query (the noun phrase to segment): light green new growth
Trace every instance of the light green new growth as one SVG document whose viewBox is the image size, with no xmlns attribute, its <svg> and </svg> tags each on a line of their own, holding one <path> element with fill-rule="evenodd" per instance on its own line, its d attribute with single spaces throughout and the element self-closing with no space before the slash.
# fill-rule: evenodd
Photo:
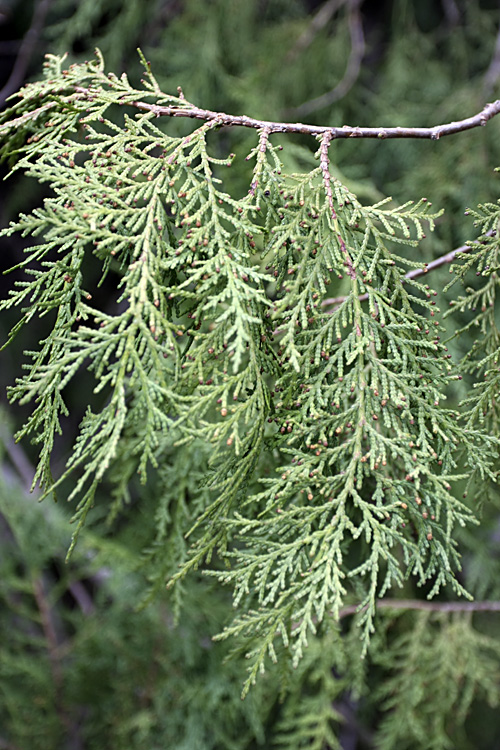
<svg viewBox="0 0 500 750">
<path fill-rule="evenodd" d="M 116 515 L 127 498 L 128 481 L 137 473 L 145 483 L 158 476 L 158 538 L 148 551 L 154 591 L 168 576 L 173 584 L 197 566 L 234 589 L 235 619 L 219 637 L 239 636 L 249 657 L 248 687 L 284 645 L 297 666 L 309 639 L 327 618 L 338 619 L 346 603 L 357 603 L 365 648 L 373 631 L 377 600 L 412 576 L 434 596 L 447 584 L 459 595 L 467 595 L 455 576 L 460 566 L 454 530 L 474 520 L 471 509 L 456 497 L 455 484 L 476 474 L 493 479 L 497 448 L 488 426 L 498 419 L 494 396 L 498 389 L 498 332 L 489 306 L 495 293 L 499 246 L 495 237 L 474 245 L 463 268 L 477 266 L 487 285 L 455 303 L 463 309 L 482 307 L 475 321 L 484 336 L 464 365 L 486 373 L 485 382 L 470 395 L 465 419 L 443 405 L 449 383 L 458 377 L 449 360 L 431 287 L 406 273 L 423 265 L 407 258 L 439 215 L 425 199 L 396 206 L 388 199 L 366 207 L 330 172 L 331 134 L 318 134 L 317 168 L 306 174 L 284 174 L 279 137 L 262 127 L 251 153 L 213 157 L 220 121 L 215 117 L 173 136 L 161 107 L 179 114 L 193 107 L 182 97 L 163 94 L 147 65 L 143 89 L 134 89 L 126 78 L 105 73 L 102 58 L 64 70 L 64 59 L 48 56 L 45 81 L 27 85 L 0 122 L 3 152 L 14 166 L 48 186 L 50 193 L 44 204 L 3 231 L 34 237 L 19 268 L 26 272 L 0 309 L 19 305 L 23 315 L 12 336 L 34 319 L 46 317 L 45 337 L 9 393 L 13 401 L 36 404 L 18 438 L 29 436 L 41 447 L 35 480 L 50 494 L 71 476 L 77 534 L 92 508 L 97 487 L 105 480 L 116 485 L 109 512 Z M 85 368 L 95 376 L 95 392 L 81 395 L 85 414 L 65 472 L 54 480 L 49 461 L 67 409 L 63 389 Z M 246 156 L 251 165 L 248 194 L 234 197 L 224 190 L 224 172 Z M 482 233 L 497 225 L 498 206 L 484 206 L 480 217 Z M 99 284 L 106 276 L 115 283 L 115 299 L 102 299 Z M 329 705 L 324 716 L 326 738 L 336 716 Z M 328 310 L 322 300 L 339 292 L 344 299 Z M 185 484 L 171 491 L 184 466 Z"/>
</svg>

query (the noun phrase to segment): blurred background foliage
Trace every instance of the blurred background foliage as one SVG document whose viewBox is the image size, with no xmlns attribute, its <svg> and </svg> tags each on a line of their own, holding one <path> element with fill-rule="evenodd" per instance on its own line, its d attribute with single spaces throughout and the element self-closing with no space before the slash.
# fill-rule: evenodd
<svg viewBox="0 0 500 750">
<path fill-rule="evenodd" d="M 17 446 L 11 436 L 25 415 L 23 407 L 8 408 L 4 390 L 20 371 L 23 351 L 44 334 L 32 327 L 2 355 L 0 380 L 2 385 L 0 504 L 0 750 L 158 749 L 235 750 L 266 747 L 362 750 L 366 748 L 491 748 L 500 746 L 500 715 L 493 709 L 500 697 L 500 645 L 498 615 L 438 616 L 410 612 L 395 619 L 382 613 L 369 658 L 360 662 L 357 634 L 346 617 L 340 629 L 325 627 L 313 641 L 293 678 L 283 666 L 266 673 L 244 703 L 239 698 L 244 666 L 238 653 L 226 661 L 228 646 L 211 640 L 229 618 L 230 596 L 205 578 L 194 576 L 168 597 L 162 584 L 169 571 L 169 546 L 186 544 L 168 535 L 170 513 L 183 513 L 205 464 L 202 449 L 175 457 L 146 491 L 130 482 L 127 506 L 110 519 L 95 514 L 69 563 L 64 562 L 71 531 L 65 504 L 38 503 L 28 492 L 32 474 L 29 445 Z M 165 92 L 181 86 L 187 98 L 200 107 L 269 119 L 338 125 L 429 126 L 469 116 L 500 95 L 499 7 L 494 0 L 91 0 L 0 0 L 0 102 L 26 81 L 40 76 L 44 52 L 67 52 L 71 62 L 89 58 L 97 45 L 103 53 L 108 69 L 137 81 L 141 73 L 136 47 L 143 50 Z M 499 120 L 437 142 L 342 140 L 331 151 L 335 173 L 367 204 L 389 194 L 398 202 L 425 197 L 445 210 L 434 233 L 421 244 L 428 261 L 475 237 L 473 221 L 463 213 L 468 206 L 497 199 L 500 159 Z M 500 533 L 497 496 L 482 511 L 481 526 L 463 532 L 463 584 L 478 598 L 500 599 Z M 0 225 L 44 199 L 43 188 L 18 175 L 0 187 Z M 299 172 L 313 166 L 313 143 L 300 137 L 283 137 L 285 168 Z M 256 134 L 236 129 L 224 132 L 212 145 L 221 155 L 250 149 Z M 65 436 L 56 447 L 54 471 L 63 463 L 80 415 L 77 389 L 66 396 L 70 411 Z M 240 195 L 248 190 L 248 174 L 242 159 L 226 176 L 227 191 Z M 2 238 L 2 267 L 8 268 L 20 259 L 23 238 Z M 148 494 L 170 486 L 173 491 L 156 517 Z M 450 279 L 448 266 L 433 273 L 433 288 L 442 289 Z M 448 344 L 456 361 L 471 342 Z M 449 401 L 455 404 L 470 386 L 466 377 Z M 0 323 L 3 341 L 13 320 L 5 312 Z M 166 122 L 170 133 L 182 132 L 185 122 Z M 144 543 L 157 533 L 157 546 L 143 553 Z M 13 281 L 9 275 L 0 279 L 4 296 Z M 429 676 L 417 668 L 424 654 Z M 440 293 L 440 308 L 448 307 L 450 298 Z M 467 663 L 453 671 L 466 648 Z M 464 321 L 448 320 L 450 331 Z M 407 584 L 406 596 L 420 596 Z"/>
</svg>

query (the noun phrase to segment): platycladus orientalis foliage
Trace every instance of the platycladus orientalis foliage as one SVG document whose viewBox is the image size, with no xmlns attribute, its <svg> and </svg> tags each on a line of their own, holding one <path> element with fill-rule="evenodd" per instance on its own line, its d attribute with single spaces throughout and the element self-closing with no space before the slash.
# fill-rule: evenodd
<svg viewBox="0 0 500 750">
<path fill-rule="evenodd" d="M 460 566 L 454 531 L 475 521 L 473 509 L 453 491 L 457 482 L 496 481 L 499 339 L 492 307 L 498 285 L 497 203 L 474 210 L 481 236 L 457 254 L 457 279 L 473 267 L 483 284 L 456 298 L 453 309 L 474 309 L 477 343 L 458 369 L 450 360 L 435 299 L 418 254 L 418 244 L 440 214 L 425 198 L 395 206 L 389 198 L 367 207 L 330 171 L 336 137 L 406 137 L 388 130 L 280 125 L 199 110 L 179 92 L 173 97 L 162 92 L 145 60 L 146 77 L 140 89 L 108 73 L 99 54 L 95 60 L 64 69 L 64 59 L 48 55 L 44 80 L 24 87 L 1 117 L 1 146 L 12 167 L 47 185 L 48 198 L 3 231 L 31 238 L 17 269 L 23 271 L 1 308 L 19 307 L 21 316 L 10 337 L 40 319 L 46 333 L 9 392 L 11 400 L 34 407 L 18 438 L 30 437 L 40 449 L 35 482 L 51 495 L 71 477 L 76 539 L 93 506 L 100 483 L 113 485 L 109 514 L 119 513 L 133 475 L 154 484 L 158 493 L 158 536 L 148 551 L 154 591 L 167 580 L 175 592 L 179 581 L 196 567 L 234 589 L 235 617 L 219 637 L 238 636 L 250 658 L 245 693 L 267 661 L 285 647 L 297 666 L 311 634 L 353 604 L 365 649 L 374 627 L 377 600 L 412 576 L 422 585 L 430 581 L 429 599 L 447 585 L 459 596 L 468 596 L 455 575 Z M 85 369 L 95 380 L 94 393 L 81 393 L 84 415 L 64 473 L 53 478 L 50 457 L 66 411 L 65 387 Z M 317 167 L 306 174 L 285 174 L 281 159 L 280 131 L 305 133 L 316 140 Z M 252 152 L 213 156 L 219 128 L 255 127 Z M 196 464 L 197 487 L 174 511 L 169 470 L 178 461 L 188 475 Z M 459 410 L 446 407 L 446 392 L 464 370 L 478 373 L 480 383 Z M 248 160 L 248 192 L 241 197 L 224 190 L 225 170 Z M 117 292 L 113 300 L 102 300 L 94 282 L 96 264 Z M 181 134 L 168 134 L 175 118 L 195 119 Z M 445 126 L 415 137 L 438 137 L 456 131 Z M 484 122 L 497 112 L 485 109 Z"/>
</svg>

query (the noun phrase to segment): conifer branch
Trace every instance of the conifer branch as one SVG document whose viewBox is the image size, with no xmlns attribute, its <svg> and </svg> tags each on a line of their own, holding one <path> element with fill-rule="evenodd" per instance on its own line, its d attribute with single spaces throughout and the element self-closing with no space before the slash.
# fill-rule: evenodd
<svg viewBox="0 0 500 750">
<path fill-rule="evenodd" d="M 348 276 L 354 281 L 356 278 L 356 273 L 350 256 L 345 243 L 340 233 L 336 211 L 334 206 L 334 202 L 331 183 L 331 178 L 329 170 L 329 160 L 328 151 L 332 138 L 331 132 L 325 132 L 321 138 L 320 157 L 320 166 L 325 187 L 325 191 L 334 227 L 337 234 L 337 238 L 341 251 L 345 258 L 345 264 Z"/>
<path fill-rule="evenodd" d="M 418 268 L 412 269 L 405 274 L 405 279 L 416 279 L 442 266 L 453 262 L 458 255 L 467 253 L 471 251 L 471 244 L 466 244 L 454 249 L 425 264 L 422 268 Z M 345 301 L 346 295 L 332 298 L 326 298 L 322 301 L 322 305 L 326 307 L 336 306 Z M 359 297 L 360 301 L 364 301 L 368 299 L 368 294 L 364 294 Z M 494 231 L 486 232 L 486 236 L 493 236 Z"/>
<path fill-rule="evenodd" d="M 330 612 L 336 620 L 350 601 L 357 601 L 365 651 L 373 631 L 378 601 L 412 575 L 421 584 L 432 581 L 429 599 L 448 584 L 457 596 L 468 596 L 454 572 L 460 564 L 455 529 L 475 521 L 472 509 L 451 489 L 476 471 L 492 479 L 497 443 L 472 423 L 466 430 L 455 411 L 440 405 L 453 374 L 446 346 L 440 341 L 434 294 L 418 277 L 465 251 L 469 262 L 483 258 L 481 242 L 462 247 L 425 266 L 397 252 L 398 244 L 415 248 L 439 215 L 425 198 L 394 207 L 389 198 L 365 206 L 330 170 L 329 148 L 336 137 L 438 137 L 481 125 L 500 112 L 500 99 L 470 119 L 431 128 L 334 128 L 270 122 L 209 111 L 193 106 L 178 89 L 177 96 L 164 94 L 143 57 L 146 74 L 141 90 L 106 71 L 100 55 L 96 61 L 62 68 L 64 58 L 47 57 L 45 81 L 26 86 L 0 123 L 4 155 L 15 155 L 14 167 L 51 186 L 46 202 L 2 231 L 37 238 L 17 267 L 24 272 L 0 308 L 20 307 L 22 316 L 10 335 L 12 339 L 25 323 L 51 312 L 52 329 L 29 356 L 30 364 L 8 393 L 12 401 L 36 403 L 19 437 L 31 436 L 40 446 L 35 479 L 48 494 L 73 477 L 68 500 L 77 499 L 75 541 L 103 481 L 114 487 L 109 513 L 113 519 L 127 499 L 132 477 L 158 485 L 158 534 L 148 560 L 153 564 L 152 589 L 179 580 L 198 566 L 232 588 L 239 612 L 219 638 L 240 637 L 249 654 L 248 689 L 281 639 L 295 665 L 301 660 L 311 634 Z M 54 480 L 50 464 L 54 443 L 66 417 L 65 389 L 82 369 L 92 374 L 97 397 L 82 404 L 83 419 L 64 473 Z M 229 194 L 224 174 L 236 157 L 212 155 L 212 133 L 228 125 L 259 130 L 248 159 L 256 160 L 243 198 Z M 315 169 L 287 175 L 272 133 L 312 134 L 319 143 Z M 90 256 L 116 288 L 116 307 L 102 303 L 88 270 Z M 203 121 L 190 135 L 174 137 L 155 124 L 161 116 L 194 118 Z M 328 313 L 322 305 L 346 274 L 351 282 L 351 293 Z M 498 215 L 488 207 L 481 236 L 493 229 Z M 180 500 L 171 487 L 186 475 Z M 179 466 L 169 474 L 168 464 L 179 453 Z M 493 382 L 483 398 L 493 399 L 497 389 Z M 222 565 L 208 566 L 215 554 Z M 121 120 L 117 104 L 127 108 Z"/>
<path fill-rule="evenodd" d="M 186 99 L 179 88 L 178 97 L 162 94 L 155 79 L 151 75 L 145 59 L 146 73 L 150 79 L 149 87 L 160 101 L 170 101 L 168 105 L 147 102 L 132 95 L 142 93 L 131 88 L 123 78 L 119 80 L 111 74 L 107 77 L 102 70 L 103 61 L 100 57 L 101 70 L 95 71 L 96 83 L 108 86 L 116 91 L 113 101 L 119 104 L 134 107 L 139 110 L 150 112 L 157 117 L 182 117 L 201 120 L 215 127 L 244 127 L 272 133 L 298 133 L 320 137 L 329 132 L 331 140 L 348 138 L 407 139 L 412 138 L 438 140 L 442 137 L 458 133 L 484 125 L 500 112 L 500 100 L 489 103 L 477 114 L 461 120 L 428 127 L 399 127 L 323 126 L 262 120 L 244 115 L 232 115 L 195 106 Z M 71 65 L 69 71 L 65 71 L 65 88 L 75 93 L 61 97 L 62 91 L 53 91 L 51 96 L 40 107 L 29 111 L 19 118 L 13 118 L 0 125 L 0 132 L 36 119 L 45 110 L 60 107 L 62 102 L 80 109 L 86 102 L 93 103 L 100 89 L 81 85 L 77 78 L 78 69 Z M 74 81 L 67 75 L 75 70 Z"/>
<path fill-rule="evenodd" d="M 479 601 L 447 602 L 406 599 L 379 599 L 376 604 L 376 609 L 407 610 L 417 610 L 429 612 L 453 613 L 468 612 L 500 612 L 500 601 Z M 349 605 L 342 608 L 339 612 L 339 620 L 364 610 L 358 605 Z"/>
<path fill-rule="evenodd" d="M 0 650 L 0 672 L 10 672 L 3 694 L 21 738 L 7 725 L 0 738 L 4 750 L 29 746 L 28 735 L 76 749 L 105 737 L 116 747 L 189 745 L 194 736 L 207 748 L 266 746 L 293 750 L 376 745 L 381 750 L 463 745 L 478 701 L 499 702 L 500 641 L 494 627 L 500 612 L 500 562 L 494 555 L 495 505 L 486 506 L 474 533 L 480 492 L 497 492 L 500 435 L 500 205 L 472 149 L 478 140 L 491 149 L 493 130 L 440 144 L 394 144 L 395 163 L 387 163 L 376 142 L 338 144 L 360 162 L 345 185 L 334 155 L 336 138 L 426 138 L 433 140 L 483 125 L 500 113 L 500 99 L 470 118 L 427 128 L 327 127 L 347 122 L 404 124 L 398 105 L 407 90 L 403 72 L 416 61 L 410 24 L 396 54 L 387 47 L 388 78 L 349 115 L 316 125 L 276 122 L 206 110 L 186 99 L 180 87 L 166 94 L 145 59 L 141 84 L 109 72 L 102 57 L 70 66 L 63 57 L 47 56 L 44 80 L 27 84 L 0 115 L 0 157 L 44 189 L 0 235 L 17 237 L 14 282 L 0 306 L 26 354 L 9 392 L 10 401 L 31 407 L 15 442 L 4 434 L 6 480 L 0 490 L 5 600 L 0 622 L 16 630 Z M 296 57 L 327 22 L 317 46 L 327 52 L 343 33 L 349 59 L 336 87 L 315 101 L 307 69 L 283 71 L 294 84 L 296 115 L 282 109 L 275 119 L 291 119 L 337 98 L 356 80 L 364 51 L 361 0 L 321 0 L 312 25 L 294 15 L 286 33 Z M 430 53 L 427 65 L 413 68 L 426 95 L 432 119 L 417 112 L 417 124 L 462 117 L 472 87 L 469 79 L 451 102 Z M 467 232 L 434 259 L 433 245 L 421 242 L 441 214 L 419 191 L 427 178 L 436 178 L 434 195 L 450 196 L 450 233 Z M 131 30 L 142 3 L 133 1 L 124 24 L 102 15 L 111 0 L 81 0 L 105 44 Z M 69 568 L 62 565 L 68 537 L 67 514 L 41 498 L 55 492 L 72 503 L 76 534 L 88 517 L 95 527 L 84 529 Z M 407 172 L 395 192 L 406 197 L 399 206 L 363 180 L 361 162 L 379 177 Z M 276 0 L 255 21 L 264 27 L 258 58 L 267 81 L 280 51 L 269 48 L 268 14 L 274 25 Z M 441 0 L 440 32 L 457 22 L 458 0 Z M 202 55 L 211 79 L 220 82 L 215 41 Z M 245 692 L 266 671 L 246 704 L 236 698 L 246 668 Z M 234 36 L 230 43 L 248 71 L 253 59 Z M 156 710 L 159 695 L 173 695 L 165 722 Z M 227 719 L 221 729 L 202 716 L 207 706 Z M 253 73 L 238 93 L 242 112 L 252 113 L 245 92 Z M 83 39 L 85 14 L 78 10 L 73 37 Z M 492 48 L 496 29 L 487 38 L 482 25 L 473 36 Z M 325 92 L 333 85 L 324 68 L 316 82 Z M 211 88 L 193 77 L 193 84 L 209 102 Z M 183 3 L 162 2 L 174 16 Z M 34 687 L 23 711 L 24 684 Z M 13 493 L 11 463 L 21 478 Z M 442 306 L 450 317 L 444 342 Z M 223 81 L 218 93 L 235 102 Z M 28 458 L 22 446 L 28 438 L 34 443 Z M 448 166 L 459 163 L 460 182 Z M 190 10 L 207 10 L 196 0 Z M 119 44 L 111 54 L 123 60 Z"/>
<path fill-rule="evenodd" d="M 398 139 L 408 139 L 412 138 L 438 140 L 442 137 L 454 134 L 485 125 L 491 119 L 500 113 L 500 100 L 489 103 L 477 114 L 461 120 L 430 127 L 365 127 L 345 125 L 341 127 L 318 126 L 301 123 L 291 123 L 261 120 L 243 115 L 232 115 L 201 108 L 186 102 L 186 106 L 164 106 L 135 100 L 127 103 L 141 110 L 149 111 L 157 116 L 184 117 L 211 122 L 220 127 L 244 127 L 260 130 L 265 129 L 270 133 L 297 133 L 318 136 L 329 133 L 332 139 L 359 138 Z M 92 98 L 93 92 L 88 89 L 77 86 L 74 90 L 85 96 Z"/>
</svg>

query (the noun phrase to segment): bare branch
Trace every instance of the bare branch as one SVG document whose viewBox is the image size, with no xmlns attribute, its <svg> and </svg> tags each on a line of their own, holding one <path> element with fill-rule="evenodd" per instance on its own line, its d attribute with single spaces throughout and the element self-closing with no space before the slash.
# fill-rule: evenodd
<svg viewBox="0 0 500 750">
<path fill-rule="evenodd" d="M 83 745 L 79 723 L 71 720 L 65 706 L 64 685 L 64 674 L 61 648 L 62 644 L 57 634 L 53 614 L 45 589 L 43 576 L 32 578 L 32 591 L 39 613 L 41 626 L 44 636 L 54 689 L 55 710 L 62 728 L 66 731 L 68 738 L 67 746 L 79 750 L 83 749 Z"/>
<path fill-rule="evenodd" d="M 397 599 L 385 598 L 376 601 L 376 609 L 424 611 L 429 612 L 452 613 L 473 612 L 500 612 L 500 601 L 495 600 L 487 601 L 456 601 L 452 602 L 430 601 L 414 599 Z M 363 612 L 371 605 L 361 606 L 357 604 L 343 606 L 338 613 L 338 620 Z M 292 631 L 298 629 L 300 622 L 292 624 Z"/>
<path fill-rule="evenodd" d="M 6 739 L 4 737 L 0 736 L 0 750 L 21 750 L 18 745 L 16 745 L 12 743 Z"/>
<path fill-rule="evenodd" d="M 487 94 L 491 93 L 493 91 L 494 87 L 500 76 L 500 29 L 498 30 L 495 47 L 492 59 L 484 77 L 484 89 Z"/>
<path fill-rule="evenodd" d="M 456 0 L 442 0 L 442 5 L 448 26 L 452 27 L 457 25 L 460 20 L 460 11 L 455 1 Z"/>
<path fill-rule="evenodd" d="M 335 13 L 347 0 L 327 0 L 320 8 L 313 17 L 309 25 L 301 35 L 292 49 L 288 53 L 286 58 L 287 62 L 293 62 L 312 42 L 314 38 L 329 21 Z"/>
<path fill-rule="evenodd" d="M 17 471 L 22 486 L 25 492 L 30 492 L 32 488 L 33 477 L 36 471 L 28 458 L 22 447 L 11 438 L 7 431 L 1 430 L 0 435 L 0 440 L 3 442 L 4 448 L 12 463 Z"/>
<path fill-rule="evenodd" d="M 454 612 L 500 612 L 500 601 L 479 601 L 447 602 L 401 599 L 382 599 L 377 601 L 376 605 L 377 609 L 410 610 L 414 610 L 449 613 Z M 359 605 L 348 605 L 340 610 L 339 615 L 339 619 L 352 615 L 359 611 Z"/>
<path fill-rule="evenodd" d="M 351 41 L 351 50 L 345 73 L 342 79 L 332 90 L 297 107 L 290 110 L 291 113 L 299 116 L 306 115 L 318 110 L 329 106 L 339 99 L 343 98 L 352 87 L 356 81 L 359 75 L 362 61 L 365 51 L 365 43 L 361 16 L 359 10 L 359 0 L 351 0 L 348 17 L 348 22 Z"/>
<path fill-rule="evenodd" d="M 31 25 L 24 37 L 19 49 L 18 54 L 9 78 L 5 85 L 0 91 L 0 107 L 2 107 L 8 97 L 13 93 L 21 86 L 34 50 L 39 38 L 44 25 L 46 16 L 52 0 L 40 0 L 36 2 Z"/>
<path fill-rule="evenodd" d="M 63 682 L 63 675 L 61 662 L 59 652 L 59 642 L 54 624 L 50 607 L 45 594 L 43 581 L 41 577 L 37 577 L 32 580 L 32 587 L 33 593 L 39 612 L 41 624 L 47 646 L 47 650 L 53 679 L 56 696 L 57 699 L 61 693 Z"/>
<path fill-rule="evenodd" d="M 318 126 L 301 123 L 289 123 L 260 120 L 243 115 L 231 115 L 200 108 L 188 103 L 184 106 L 161 106 L 140 101 L 131 102 L 131 106 L 141 110 L 153 112 L 156 116 L 183 117 L 211 122 L 216 121 L 222 127 L 246 127 L 259 130 L 265 129 L 272 133 L 298 133 L 316 136 L 330 133 L 332 139 L 348 138 L 405 139 L 412 138 L 438 140 L 443 137 L 485 125 L 491 119 L 500 113 L 500 99 L 488 104 L 480 112 L 473 116 L 465 119 L 431 127 L 370 127 L 346 126 L 338 127 Z M 82 87 L 75 87 L 75 91 L 92 99 L 96 93 Z"/>
</svg>

